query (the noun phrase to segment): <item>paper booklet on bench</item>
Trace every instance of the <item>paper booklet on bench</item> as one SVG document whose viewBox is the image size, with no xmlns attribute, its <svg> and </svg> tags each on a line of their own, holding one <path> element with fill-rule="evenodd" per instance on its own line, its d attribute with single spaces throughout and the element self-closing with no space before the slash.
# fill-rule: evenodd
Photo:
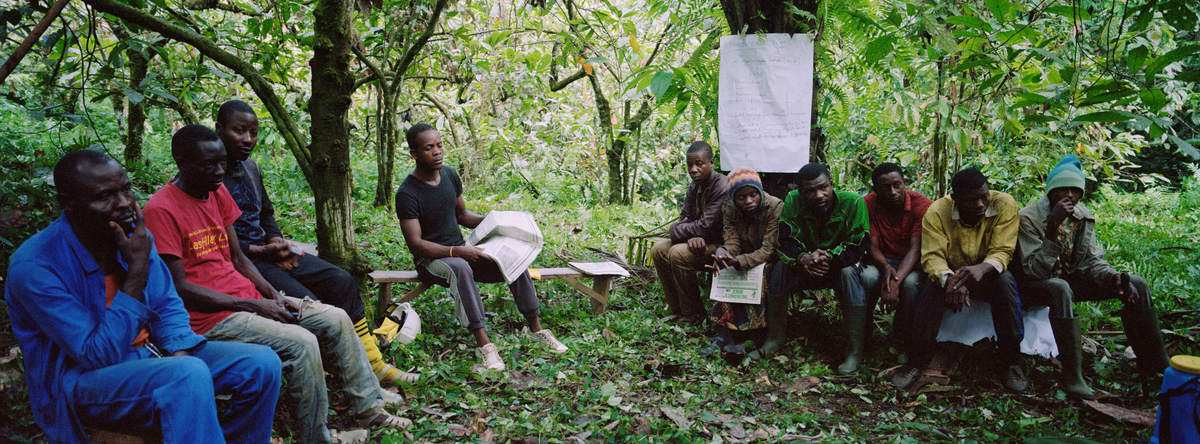
<svg viewBox="0 0 1200 444">
<path fill-rule="evenodd" d="M 544 245 L 543 236 L 533 216 L 529 213 L 517 211 L 491 211 L 466 239 L 466 244 L 483 248 L 483 253 L 497 264 L 504 275 L 507 283 L 511 284 L 530 266 L 540 253 Z"/>
</svg>

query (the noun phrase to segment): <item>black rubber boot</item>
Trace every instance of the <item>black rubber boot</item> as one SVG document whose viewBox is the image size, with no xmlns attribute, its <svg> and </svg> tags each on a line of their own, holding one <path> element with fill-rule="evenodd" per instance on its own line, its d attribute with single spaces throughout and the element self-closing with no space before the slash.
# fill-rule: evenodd
<svg viewBox="0 0 1200 444">
<path fill-rule="evenodd" d="M 767 338 L 761 347 L 747 355 L 750 360 L 767 359 L 774 355 L 785 344 L 788 322 L 788 297 L 768 294 L 764 295 L 766 307 L 765 312 L 767 323 Z"/>
<path fill-rule="evenodd" d="M 1094 399 L 1094 394 L 1082 376 L 1081 347 L 1080 318 L 1050 318 L 1052 330 L 1059 350 L 1058 360 L 1062 365 L 1062 373 L 1060 377 L 1060 385 L 1068 397 L 1089 400 Z"/>
<path fill-rule="evenodd" d="M 1136 310 L 1125 307 L 1121 309 L 1120 313 L 1125 331 L 1131 347 L 1133 347 L 1136 356 L 1139 372 L 1143 381 L 1157 382 L 1169 364 L 1169 359 L 1165 350 L 1156 309 L 1152 306 L 1147 310 Z"/>
<path fill-rule="evenodd" d="M 843 307 L 844 322 L 848 341 L 845 360 L 837 369 L 837 373 L 841 375 L 850 375 L 855 373 L 863 358 L 864 342 L 871 305 L 857 306 L 848 306 Z"/>
</svg>

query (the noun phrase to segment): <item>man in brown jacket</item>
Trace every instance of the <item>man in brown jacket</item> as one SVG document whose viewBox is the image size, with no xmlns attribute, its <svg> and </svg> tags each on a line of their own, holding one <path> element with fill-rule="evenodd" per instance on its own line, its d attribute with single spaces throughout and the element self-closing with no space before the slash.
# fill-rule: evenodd
<svg viewBox="0 0 1200 444">
<path fill-rule="evenodd" d="M 1104 250 L 1097 245 L 1094 230 L 1095 221 L 1090 211 L 1079 202 L 1086 184 L 1079 160 L 1069 153 L 1048 173 L 1046 185 L 1047 194 L 1034 203 L 1021 209 L 1018 243 L 1019 271 L 1015 273 L 1021 297 L 1030 305 L 1049 305 L 1051 326 L 1059 349 L 1058 359 L 1062 364 L 1061 389 L 1072 398 L 1093 399 L 1093 393 L 1082 377 L 1080 320 L 1072 311 L 1072 302 L 1117 299 L 1122 302 L 1120 316 L 1129 341 L 1136 354 L 1139 370 L 1144 380 L 1161 375 L 1168 365 L 1155 308 L 1147 281 L 1137 276 L 1118 272 L 1104 260 Z"/>
<path fill-rule="evenodd" d="M 669 229 L 670 239 L 658 242 L 651 249 L 651 256 L 671 314 L 667 320 L 677 320 L 693 324 L 702 322 L 706 314 L 695 273 L 711 262 L 712 255 L 721 243 L 723 226 L 721 208 L 727 197 L 727 176 L 713 170 L 713 150 L 707 142 L 699 141 L 691 144 L 686 153 L 687 170 L 692 181 L 688 188 L 678 221 L 672 224 Z"/>
</svg>

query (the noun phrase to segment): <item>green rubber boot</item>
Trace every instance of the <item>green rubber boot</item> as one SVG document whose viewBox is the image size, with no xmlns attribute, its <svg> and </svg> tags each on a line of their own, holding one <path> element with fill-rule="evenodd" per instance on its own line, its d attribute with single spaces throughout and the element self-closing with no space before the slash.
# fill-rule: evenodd
<svg viewBox="0 0 1200 444">
<path fill-rule="evenodd" d="M 748 359 L 752 360 L 767 359 L 774 355 L 785 343 L 788 323 L 788 304 L 789 300 L 787 296 L 776 296 L 768 293 L 764 295 L 765 301 L 765 315 L 767 323 L 767 338 L 762 346 L 747 355 Z"/>
<path fill-rule="evenodd" d="M 1062 365 L 1062 373 L 1060 377 L 1060 382 L 1062 389 L 1068 397 L 1089 400 L 1094 399 L 1094 394 L 1082 376 L 1080 318 L 1050 318 L 1052 330 L 1059 350 L 1058 360 Z"/>
<path fill-rule="evenodd" d="M 855 373 L 863 358 L 864 342 L 871 305 L 862 306 L 843 306 L 843 312 L 844 322 L 848 340 L 845 360 L 837 369 L 838 375 L 851 375 Z"/>
</svg>

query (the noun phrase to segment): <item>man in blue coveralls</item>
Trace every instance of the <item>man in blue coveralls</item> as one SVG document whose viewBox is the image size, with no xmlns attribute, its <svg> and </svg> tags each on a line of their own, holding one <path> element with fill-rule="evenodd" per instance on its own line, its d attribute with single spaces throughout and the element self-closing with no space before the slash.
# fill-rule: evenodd
<svg viewBox="0 0 1200 444">
<path fill-rule="evenodd" d="M 58 162 L 53 175 L 63 216 L 22 244 L 12 257 L 5 292 L 12 328 L 24 354 L 26 376 L 35 420 L 51 442 L 87 443 L 84 425 L 128 432 L 160 434 L 166 443 L 269 443 L 282 366 L 273 350 L 262 345 L 208 341 L 191 330 L 188 315 L 147 230 L 124 169 L 115 160 L 99 152 L 86 150 L 69 153 Z M 215 395 L 229 394 L 232 400 L 227 411 L 217 412 Z"/>
</svg>

